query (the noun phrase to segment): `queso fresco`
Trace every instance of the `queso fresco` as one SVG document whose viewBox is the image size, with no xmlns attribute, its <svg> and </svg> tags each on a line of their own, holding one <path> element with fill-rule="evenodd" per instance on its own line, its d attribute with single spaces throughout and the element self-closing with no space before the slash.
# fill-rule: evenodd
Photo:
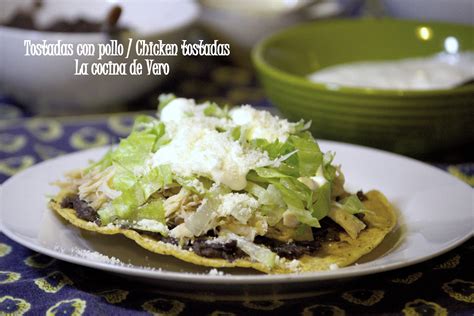
<svg viewBox="0 0 474 316">
<path fill-rule="evenodd" d="M 464 52 L 457 54 L 447 54 L 443 53 L 423 58 L 412 58 L 389 61 L 371 61 L 357 62 L 338 65 L 325 68 L 308 75 L 307 78 L 312 81 L 318 83 L 334 84 L 343 86 L 382 89 L 424 90 L 443 89 L 449 89 L 468 81 L 474 77 L 474 52 Z"/>
</svg>

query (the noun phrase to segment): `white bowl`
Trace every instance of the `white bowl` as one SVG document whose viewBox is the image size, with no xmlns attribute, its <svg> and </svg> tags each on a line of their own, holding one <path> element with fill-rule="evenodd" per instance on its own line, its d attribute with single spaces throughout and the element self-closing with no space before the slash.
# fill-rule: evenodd
<svg viewBox="0 0 474 316">
<path fill-rule="evenodd" d="M 356 5 L 359 0 L 263 0 L 256 1 L 254 0 L 199 0 L 203 8 L 200 18 L 201 23 L 212 36 L 230 42 L 233 50 L 240 49 L 246 55 L 257 42 L 272 33 L 300 22 L 333 17 L 344 14 L 347 9 Z"/>
<path fill-rule="evenodd" d="M 465 24 L 474 24 L 474 0 L 383 0 L 382 4 L 387 14 L 396 17 L 410 19 L 442 21 Z"/>
<path fill-rule="evenodd" d="M 90 63 L 97 62 L 97 57 L 79 57 L 75 55 L 66 57 L 48 56 L 25 56 L 24 40 L 35 42 L 47 41 L 52 44 L 58 40 L 76 45 L 80 43 L 91 43 L 95 44 L 108 42 L 108 35 L 101 33 L 60 33 L 29 30 L 0 26 L 0 90 L 10 94 L 26 106 L 34 113 L 49 115 L 101 112 L 118 109 L 128 101 L 149 91 L 168 76 L 145 75 L 141 76 L 74 76 L 75 66 L 74 58 Z M 82 17 L 97 21 L 103 20 L 112 5 L 118 3 L 124 9 L 119 23 L 131 30 L 121 36 L 150 41 L 162 40 L 167 43 L 174 42 L 179 44 L 182 39 L 186 39 L 192 24 L 198 17 L 199 8 L 195 2 L 190 0 L 99 0 L 77 1 L 48 0 L 38 13 L 37 20 L 41 26 L 62 18 L 71 19 Z M 31 0 L 2 0 L 2 9 L 0 15 L 0 24 L 19 7 L 31 4 Z M 178 58 L 172 57 L 155 57 L 155 61 L 169 63 L 171 75 Z M 124 62 L 122 58 L 106 57 L 101 62 L 112 60 L 116 62 Z M 130 63 L 136 57 L 131 54 L 126 62 Z M 120 38 L 126 42 L 128 38 Z"/>
</svg>

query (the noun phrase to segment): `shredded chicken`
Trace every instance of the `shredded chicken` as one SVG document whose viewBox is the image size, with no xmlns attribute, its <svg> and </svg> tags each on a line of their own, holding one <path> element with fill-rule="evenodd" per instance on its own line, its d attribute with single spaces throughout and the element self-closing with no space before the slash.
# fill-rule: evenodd
<svg viewBox="0 0 474 316">
<path fill-rule="evenodd" d="M 79 195 L 80 199 L 87 201 L 94 209 L 98 209 L 105 203 L 120 196 L 122 192 L 114 190 L 110 187 L 110 183 L 115 173 L 115 169 L 114 166 L 110 166 L 102 171 L 98 172 L 95 170 L 90 171 L 89 173 L 83 174 L 81 178 L 72 180 L 78 184 L 77 188 Z"/>
<path fill-rule="evenodd" d="M 179 211 L 191 212 L 189 211 L 195 211 L 202 201 L 200 197 L 186 189 L 186 188 L 182 187 L 178 193 L 174 195 L 168 197 L 164 202 L 164 207 L 166 211 L 166 218 L 172 219 L 178 215 L 173 214 Z"/>
<path fill-rule="evenodd" d="M 218 222 L 216 226 L 219 226 L 220 230 L 223 231 L 232 232 L 250 241 L 253 241 L 256 235 L 264 236 L 267 232 L 269 228 L 267 222 L 261 215 L 255 214 L 249 219 L 248 224 L 243 224 L 239 222 L 235 219 L 231 217 L 223 218 Z"/>
</svg>

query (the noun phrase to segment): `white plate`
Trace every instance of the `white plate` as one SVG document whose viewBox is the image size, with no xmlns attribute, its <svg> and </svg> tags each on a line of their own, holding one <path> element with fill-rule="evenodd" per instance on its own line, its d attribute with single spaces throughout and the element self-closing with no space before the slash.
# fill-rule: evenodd
<svg viewBox="0 0 474 316">
<path fill-rule="evenodd" d="M 191 285 L 211 288 L 253 286 L 278 286 L 282 287 L 301 286 L 316 281 L 339 279 L 376 273 L 415 264 L 441 254 L 459 245 L 473 234 L 473 189 L 450 175 L 436 168 L 408 158 L 377 150 L 335 142 L 319 141 L 322 149 L 336 152 L 335 162 L 342 165 L 349 191 L 377 189 L 383 192 L 396 207 L 400 218 L 398 227 L 373 254 L 360 260 L 358 265 L 332 271 L 286 275 L 262 275 L 246 269 L 224 269 L 225 275 L 209 275 L 209 268 L 187 264 L 171 257 L 153 254 L 142 249 L 123 236 L 104 236 L 82 231 L 64 222 L 47 208 L 47 198 L 58 190 L 49 183 L 63 177 L 64 172 L 79 167 L 85 166 L 89 160 L 96 160 L 104 154 L 106 148 L 96 149 L 75 153 L 41 163 L 16 175 L 4 183 L 0 200 L 2 230 L 8 237 L 29 248 L 52 257 L 78 264 L 122 274 L 130 277 L 179 286 Z M 116 265 L 98 260 L 81 258 L 74 252 L 70 252 L 74 248 L 96 251 L 117 258 L 128 264 Z M 143 266 L 157 268 L 152 270 Z"/>
</svg>

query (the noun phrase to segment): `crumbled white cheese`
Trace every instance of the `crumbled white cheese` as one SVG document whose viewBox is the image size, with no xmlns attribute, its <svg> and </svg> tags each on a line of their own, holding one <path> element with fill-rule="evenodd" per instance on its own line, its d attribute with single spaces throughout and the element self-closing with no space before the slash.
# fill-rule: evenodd
<svg viewBox="0 0 474 316">
<path fill-rule="evenodd" d="M 132 223 L 132 227 L 139 229 L 154 232 L 165 233 L 169 232 L 167 226 L 162 223 L 155 220 L 147 219 L 142 219 L 140 220 Z"/>
<path fill-rule="evenodd" d="M 160 116 L 160 120 L 165 123 L 171 123 L 169 122 L 179 123 L 185 118 L 193 114 L 195 106 L 195 102 L 191 99 L 177 98 L 170 102 L 161 112 Z"/>
<path fill-rule="evenodd" d="M 297 180 L 304 184 L 310 189 L 313 191 L 317 190 L 317 189 L 323 185 L 328 182 L 324 175 L 323 171 L 322 166 L 320 166 L 317 171 L 315 176 L 309 177 L 299 177 Z"/>
<path fill-rule="evenodd" d="M 161 118 L 166 125 L 167 133 L 171 126 L 171 142 L 158 150 L 153 157 L 153 166 L 164 164 L 169 164 L 175 174 L 185 177 L 196 175 L 209 177 L 218 184 L 223 183 L 233 190 L 243 190 L 247 184 L 246 177 L 249 170 L 272 164 L 266 152 L 242 146 L 238 141 L 233 140 L 230 131 L 224 132 L 216 130 L 216 123 L 211 123 L 212 118 L 220 122 L 225 120 L 201 115 L 201 106 L 194 106 L 192 101 L 181 99 L 176 99 L 166 106 L 162 113 Z"/>
<path fill-rule="evenodd" d="M 208 274 L 210 275 L 217 276 L 223 276 L 224 274 L 224 272 L 222 271 L 220 271 L 214 268 L 210 270 L 209 270 Z"/>
<path fill-rule="evenodd" d="M 197 105 L 192 99 L 177 98 L 169 103 L 161 112 L 160 119 L 166 126 L 166 131 L 171 138 L 181 129 L 184 128 L 183 122 L 204 128 L 211 129 L 215 129 L 218 127 L 223 128 L 227 130 L 231 124 L 230 120 L 223 118 L 219 118 L 205 115 L 205 109 L 210 105 L 206 103 Z"/>
<path fill-rule="evenodd" d="M 104 227 L 111 229 L 120 228 L 120 225 L 115 224 L 117 223 L 111 222 L 109 223 Z"/>
<path fill-rule="evenodd" d="M 291 261 L 285 258 L 281 257 L 277 255 L 275 261 L 277 265 L 288 269 L 293 272 L 299 272 L 301 269 L 301 261 L 300 261 L 296 259 L 291 260 Z"/>
<path fill-rule="evenodd" d="M 258 208 L 259 204 L 257 200 L 247 194 L 237 193 L 228 193 L 220 197 L 221 203 L 217 210 L 217 215 L 225 217 L 231 215 L 241 223 L 245 225 L 257 208 Z"/>
<path fill-rule="evenodd" d="M 295 259 L 294 259 L 288 263 L 287 266 L 291 271 L 299 271 L 301 266 L 301 262 L 299 260 Z"/>
<path fill-rule="evenodd" d="M 332 263 L 334 264 L 330 264 L 329 269 L 331 270 L 335 270 L 339 269 L 339 268 L 338 264 Z"/>
<path fill-rule="evenodd" d="M 323 170 L 322 166 L 320 166 L 317 171 L 315 176 L 311 177 L 311 180 L 319 187 L 323 186 L 324 184 L 328 182 L 326 178 L 324 176 Z"/>
<path fill-rule="evenodd" d="M 96 251 L 92 251 L 84 249 L 74 248 L 73 247 L 73 252 L 76 256 L 89 260 L 103 263 L 107 263 L 117 265 L 121 265 L 122 263 L 120 260 L 114 257 L 110 257 L 102 254 Z"/>
<path fill-rule="evenodd" d="M 265 139 L 270 142 L 276 141 L 277 139 L 282 142 L 286 141 L 290 133 L 293 132 L 296 124 L 288 122 L 286 119 L 281 119 L 273 115 L 267 111 L 257 110 L 248 105 L 243 106 L 232 109 L 229 114 L 235 124 L 246 128 L 248 138 L 255 139 L 260 138 Z"/>
<path fill-rule="evenodd" d="M 75 247 L 71 248 L 64 248 L 56 244 L 53 249 L 55 251 L 62 254 L 68 254 L 88 260 L 103 263 L 112 264 L 118 266 L 129 268 L 139 269 L 161 273 L 164 272 L 169 272 L 166 270 L 162 270 L 162 268 L 156 268 L 148 266 L 141 266 L 135 265 L 131 263 L 126 263 L 115 257 L 108 256 L 100 253 L 99 252 Z M 226 276 L 225 272 L 212 268 L 209 272 L 204 274 L 211 275 Z M 194 275 L 203 275 L 200 273 L 195 273 L 191 272 L 181 271 L 183 273 Z M 178 246 L 167 244 L 163 244 L 174 249 L 179 249 Z M 148 262 L 148 258 L 146 255 L 145 258 Z M 192 251 L 191 247 L 188 251 Z"/>
</svg>

